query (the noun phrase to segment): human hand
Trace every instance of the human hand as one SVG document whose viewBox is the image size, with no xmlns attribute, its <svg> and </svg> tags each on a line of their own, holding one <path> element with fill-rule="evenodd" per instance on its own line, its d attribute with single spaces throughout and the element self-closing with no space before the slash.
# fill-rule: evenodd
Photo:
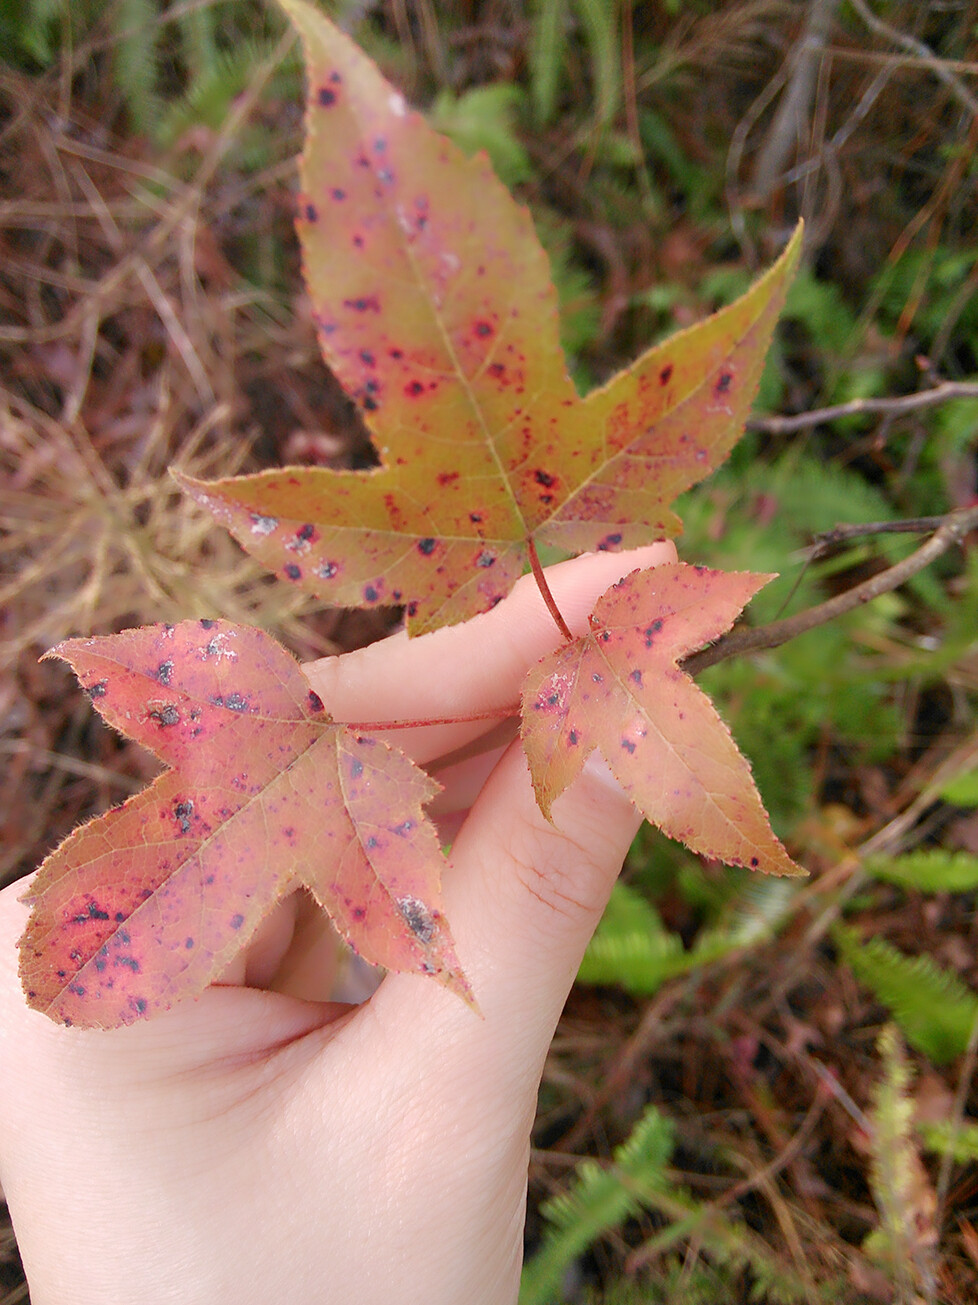
<svg viewBox="0 0 978 1305">
<path fill-rule="evenodd" d="M 355 1008 L 327 1001 L 331 950 L 323 941 L 310 952 L 297 897 L 281 905 L 218 986 L 152 1020 L 104 1033 L 60 1028 L 26 1006 L 17 976 L 15 944 L 27 921 L 20 883 L 0 893 L 0 1172 L 36 1305 L 179 1301 L 187 1305 L 259 1304 L 511 1305 L 518 1292 L 530 1133 L 544 1060 L 563 1003 L 640 818 L 602 765 L 591 765 L 554 808 L 555 829 L 539 813 L 519 745 L 478 753 L 498 735 L 488 720 L 394 731 L 388 736 L 447 785 L 434 809 L 458 832 L 445 876 L 444 907 L 483 1018 L 436 984 L 410 975 L 389 974 L 369 1001 Z M 400 634 L 368 649 L 308 666 L 309 679 L 335 719 L 357 721 L 464 717 L 516 704 L 525 670 L 560 641 L 532 580 L 526 577 L 492 613 L 410 642 Z M 596 597 L 628 570 L 675 560 L 671 543 L 626 553 L 584 556 L 547 572 L 556 600 L 573 631 L 583 631 Z"/>
</svg>

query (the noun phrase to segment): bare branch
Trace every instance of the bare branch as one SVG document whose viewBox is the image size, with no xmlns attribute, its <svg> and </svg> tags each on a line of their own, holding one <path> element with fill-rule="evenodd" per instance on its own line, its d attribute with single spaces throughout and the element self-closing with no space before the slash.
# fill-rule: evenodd
<svg viewBox="0 0 978 1305">
<path fill-rule="evenodd" d="M 850 0 L 851 5 L 870 29 L 885 39 L 896 44 L 906 51 L 922 60 L 935 76 L 945 84 L 963 107 L 974 117 L 978 117 L 978 101 L 969 89 L 927 45 L 913 37 L 894 28 L 873 14 L 865 0 Z"/>
<path fill-rule="evenodd" d="M 688 674 L 693 675 L 732 656 L 779 646 L 878 597 L 899 587 L 978 527 L 978 506 L 949 512 L 931 538 L 906 558 L 849 590 L 795 615 L 754 628 L 735 629 L 708 647 L 686 659 L 681 665 Z"/>
<path fill-rule="evenodd" d="M 978 383 L 945 381 L 929 389 L 914 394 L 884 398 L 858 398 L 848 402 L 789 416 L 757 417 L 748 420 L 747 428 L 769 434 L 787 434 L 825 424 L 842 417 L 865 414 L 893 417 L 937 406 L 957 398 L 978 398 Z"/>
</svg>

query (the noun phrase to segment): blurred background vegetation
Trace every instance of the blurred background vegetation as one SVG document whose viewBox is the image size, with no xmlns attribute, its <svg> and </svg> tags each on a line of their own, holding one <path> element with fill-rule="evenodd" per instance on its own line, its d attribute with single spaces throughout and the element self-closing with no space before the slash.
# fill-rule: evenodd
<svg viewBox="0 0 978 1305">
<path fill-rule="evenodd" d="M 813 876 L 802 884 L 761 879 L 710 864 L 645 829 L 589 952 L 548 1060 L 534 1144 L 523 1302 L 972 1302 L 978 1295 L 978 921 L 978 556 L 973 535 L 902 588 L 774 650 L 725 662 L 702 675 L 753 765 L 777 831 Z M 683 501 L 685 559 L 781 573 L 753 606 L 754 622 L 798 611 L 880 573 L 919 544 L 923 533 L 861 535 L 811 546 L 836 526 L 942 517 L 978 498 L 978 6 L 970 0 L 500 0 L 359 2 L 328 7 L 407 95 L 466 150 L 486 149 L 499 175 L 530 206 L 561 292 L 563 338 L 578 386 L 589 389 L 652 343 L 736 297 L 805 216 L 808 242 L 748 432 L 728 465 Z M 75 823 L 140 787 L 155 763 L 102 727 L 62 666 L 36 661 L 59 638 L 199 614 L 262 624 L 306 657 L 359 646 L 390 628 L 384 613 L 338 613 L 271 581 L 171 486 L 168 464 L 206 477 L 292 461 L 355 468 L 371 460 L 364 429 L 318 358 L 291 220 L 303 106 L 299 53 L 273 4 L 200 0 L 0 0 L 0 877 L 26 874 Z M 9 1228 L 0 1235 L 0 1302 L 27 1300 Z"/>
</svg>

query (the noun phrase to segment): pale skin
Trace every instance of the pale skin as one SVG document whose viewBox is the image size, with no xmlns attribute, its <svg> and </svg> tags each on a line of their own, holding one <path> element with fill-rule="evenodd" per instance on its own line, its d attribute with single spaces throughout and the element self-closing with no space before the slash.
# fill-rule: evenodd
<svg viewBox="0 0 978 1305">
<path fill-rule="evenodd" d="M 0 1172 L 36 1305 L 179 1302 L 183 1305 L 423 1305 L 513 1305 L 518 1293 L 531 1124 L 547 1049 L 574 976 L 640 819 L 603 764 L 591 765 L 554 808 L 555 828 L 538 811 L 519 743 L 446 768 L 437 762 L 495 727 L 485 721 L 394 731 L 388 736 L 447 785 L 435 809 L 457 833 L 444 886 L 445 909 L 483 1017 L 429 979 L 389 974 L 366 1004 L 350 1008 L 326 1001 L 333 951 L 327 939 L 315 942 L 297 898 L 282 904 L 219 985 L 151 1020 L 106 1033 L 64 1029 L 26 1007 L 17 976 L 15 944 L 27 921 L 20 883 L 0 894 Z M 312 684 L 336 719 L 361 721 L 458 718 L 515 704 L 526 669 L 561 641 L 531 578 L 524 578 L 502 605 L 471 623 L 410 641 L 403 636 L 307 668 Z M 588 555 L 548 571 L 552 590 L 571 629 L 582 633 L 595 598 L 628 571 L 676 559 L 671 543 L 627 553 Z"/>
</svg>

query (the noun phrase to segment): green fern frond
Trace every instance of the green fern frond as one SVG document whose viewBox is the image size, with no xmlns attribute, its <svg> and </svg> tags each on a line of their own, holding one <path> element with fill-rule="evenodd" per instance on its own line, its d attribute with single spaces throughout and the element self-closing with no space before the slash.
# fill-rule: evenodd
<svg viewBox="0 0 978 1305">
<path fill-rule="evenodd" d="M 580 983 L 616 985 L 635 995 L 649 995 L 657 990 L 666 979 L 684 971 L 689 963 L 680 938 L 666 930 L 653 906 L 636 890 L 619 881 L 615 886 L 602 919 L 585 953 L 578 975 Z"/>
<path fill-rule="evenodd" d="M 673 1148 L 672 1122 L 649 1106 L 625 1143 L 615 1149 L 612 1166 L 604 1167 L 592 1160 L 584 1160 L 577 1168 L 575 1181 L 570 1190 L 545 1203 L 541 1210 L 549 1225 L 542 1247 L 524 1267 L 519 1298 L 520 1305 L 547 1305 L 555 1300 L 560 1281 L 567 1267 L 592 1243 L 646 1205 L 652 1191 L 666 1185 L 665 1168 Z"/>
<path fill-rule="evenodd" d="M 937 1063 L 945 1063 L 963 1051 L 968 1044 L 973 1026 L 978 1017 L 978 997 L 953 974 L 940 968 L 927 956 L 909 957 L 879 938 L 863 939 L 853 930 L 839 925 L 832 934 L 844 958 L 860 981 L 888 1008 L 910 1044 Z"/>
<path fill-rule="evenodd" d="M 113 53 L 113 73 L 118 90 L 124 99 L 133 126 L 137 132 L 149 132 L 159 116 L 161 104 L 157 89 L 158 62 L 157 51 L 160 17 L 154 0 L 118 0 L 115 16 L 116 42 Z"/>
<path fill-rule="evenodd" d="M 972 1163 L 978 1160 L 978 1122 L 966 1120 L 956 1125 L 953 1120 L 943 1120 L 938 1122 L 919 1124 L 918 1130 L 923 1146 L 928 1150 L 941 1155 L 950 1155 L 955 1162 L 962 1164 Z"/>
<path fill-rule="evenodd" d="M 893 1025 L 884 1028 L 877 1043 L 884 1072 L 875 1090 L 870 1137 L 870 1184 L 880 1216 L 880 1225 L 863 1246 L 901 1285 L 906 1299 L 916 1290 L 923 1291 L 933 1275 L 933 1248 L 938 1243 L 933 1221 L 936 1202 L 913 1137 L 913 1102 L 910 1096 L 912 1073 Z"/>
<path fill-rule="evenodd" d="M 978 888 L 978 857 L 964 852 L 951 852 L 937 848 L 908 853 L 900 856 L 885 858 L 874 858 L 868 861 L 865 868 L 872 876 L 908 889 L 915 889 L 922 892 L 969 892 Z"/>
<path fill-rule="evenodd" d="M 258 39 L 242 39 L 233 49 L 215 54 L 213 62 L 192 81 L 184 95 L 172 104 L 160 117 L 155 132 L 157 142 L 164 147 L 172 146 L 190 128 L 203 124 L 217 132 L 228 116 L 233 102 L 250 84 L 258 67 L 272 57 L 275 42 Z M 279 69 L 278 76 L 287 76 L 299 69 L 293 54 L 290 62 Z M 276 94 L 278 88 L 273 77 L 266 87 L 266 95 Z"/>
<path fill-rule="evenodd" d="M 530 89 L 534 118 L 538 126 L 547 126 L 555 112 L 566 38 L 565 19 L 565 0 L 535 0 L 529 51 Z"/>
</svg>

